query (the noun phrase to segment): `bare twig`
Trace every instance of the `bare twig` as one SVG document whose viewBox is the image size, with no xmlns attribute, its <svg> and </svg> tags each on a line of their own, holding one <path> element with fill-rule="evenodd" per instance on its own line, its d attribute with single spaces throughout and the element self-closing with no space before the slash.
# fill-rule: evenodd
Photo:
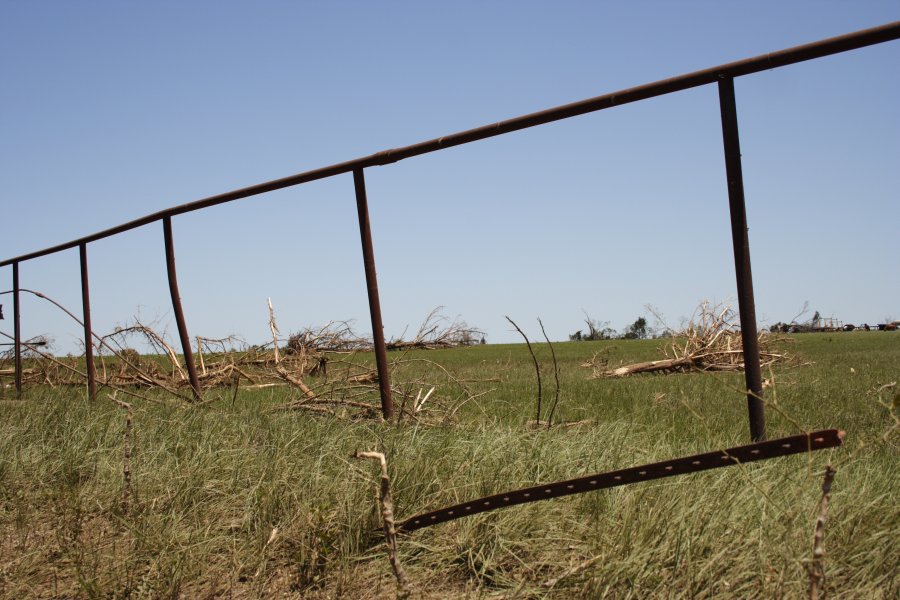
<svg viewBox="0 0 900 600">
<path fill-rule="evenodd" d="M 420 401 L 421 389 L 419 391 L 419 395 L 417 395 L 416 400 L 414 404 L 414 413 L 418 414 L 428 399 L 435 390 L 436 389 L 433 385 L 430 389 Z"/>
<path fill-rule="evenodd" d="M 132 406 L 128 403 L 118 400 L 115 391 L 109 398 L 120 407 L 126 410 L 125 428 L 123 434 L 123 484 L 121 504 L 121 509 L 123 514 L 128 514 L 130 506 L 130 500 L 133 494 L 131 474 L 131 467 L 133 443 L 133 411 Z"/>
<path fill-rule="evenodd" d="M 272 298 L 267 298 L 269 314 L 269 327 L 272 334 L 276 366 L 280 360 L 279 354 L 278 337 L 279 331 L 275 319 L 275 314 L 271 299 Z"/>
<path fill-rule="evenodd" d="M 524 332 L 519 327 L 509 316 L 504 316 L 515 328 L 522 336 L 525 340 L 529 351 L 533 360 L 536 372 L 538 385 L 537 398 L 537 408 L 535 421 L 539 424 L 541 422 L 542 402 L 542 384 L 541 380 L 540 367 L 529 340 Z"/>
<path fill-rule="evenodd" d="M 409 582 L 400 562 L 397 550 L 397 536 L 393 512 L 393 503 L 390 490 L 390 482 L 388 474 L 386 459 L 383 453 L 373 451 L 363 452 L 357 451 L 354 456 L 358 458 L 364 458 L 378 460 L 381 468 L 380 501 L 381 513 L 389 561 L 397 581 L 399 589 L 397 594 L 397 598 L 408 598 L 411 592 Z"/>
<path fill-rule="evenodd" d="M 307 399 L 312 400 L 318 398 L 314 391 L 310 388 L 300 379 L 292 376 L 284 369 L 279 367 L 277 368 L 277 372 L 284 380 L 298 388 L 303 392 Z"/>
<path fill-rule="evenodd" d="M 555 384 L 556 384 L 554 401 L 548 417 L 548 429 L 552 427 L 553 417 L 555 411 L 559 400 L 560 394 L 559 368 L 552 343 L 550 341 L 545 331 L 544 327 L 540 318 L 538 318 L 538 322 L 541 328 L 542 333 L 550 348 L 554 367 Z"/>
<path fill-rule="evenodd" d="M 823 546 L 824 532 L 832 483 L 836 472 L 830 464 L 826 467 L 822 487 L 822 494 L 819 504 L 819 514 L 816 520 L 815 528 L 812 560 L 808 566 L 809 580 L 809 600 L 817 600 L 825 596 L 824 586 L 825 582 L 825 576 L 823 560 L 825 553 Z"/>
</svg>

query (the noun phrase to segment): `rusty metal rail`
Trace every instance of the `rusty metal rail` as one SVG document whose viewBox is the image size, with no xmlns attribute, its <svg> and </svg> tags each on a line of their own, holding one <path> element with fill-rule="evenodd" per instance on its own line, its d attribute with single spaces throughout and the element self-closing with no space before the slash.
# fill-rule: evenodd
<svg viewBox="0 0 900 600">
<path fill-rule="evenodd" d="M 476 514 L 507 507 L 575 494 L 692 473 L 795 454 L 842 446 L 844 432 L 832 429 L 757 443 L 599 474 L 492 495 L 408 518 L 398 526 L 398 531 L 408 532 Z"/>
<path fill-rule="evenodd" d="M 900 20 L 880 26 L 781 50 L 606 94 L 406 146 L 382 151 L 374 154 L 227 192 L 166 209 L 76 240 L 1 261 L 0 267 L 69 249 L 149 224 L 162 219 L 237 200 L 374 166 L 382 166 L 416 156 L 544 124 L 704 85 L 716 83 L 722 78 L 735 78 L 890 41 L 900 39 Z"/>
<path fill-rule="evenodd" d="M 90 304 L 86 244 L 162 220 L 165 227 L 170 288 L 185 360 L 195 395 L 199 398 L 200 392 L 174 276 L 174 251 L 171 246 L 171 217 L 178 215 L 337 175 L 353 173 L 356 191 L 376 358 L 380 379 L 383 416 L 388 419 L 393 412 L 383 336 L 373 251 L 364 183 L 364 169 L 389 164 L 412 157 L 520 130 L 704 85 L 717 83 L 719 91 L 733 243 L 741 321 L 751 439 L 757 442 L 766 438 L 760 376 L 750 259 L 733 82 L 734 78 L 894 40 L 900 39 L 900 21 L 766 54 L 591 98 L 398 148 L 386 150 L 367 156 L 216 195 L 159 211 L 72 241 L 0 261 L 0 267 L 12 265 L 13 274 L 17 393 L 21 394 L 20 315 L 18 292 L 19 263 L 76 247 L 80 249 L 84 322 L 90 322 Z M 89 394 L 94 394 L 93 370 L 88 366 Z M 90 332 L 85 332 L 90 363 Z"/>
</svg>

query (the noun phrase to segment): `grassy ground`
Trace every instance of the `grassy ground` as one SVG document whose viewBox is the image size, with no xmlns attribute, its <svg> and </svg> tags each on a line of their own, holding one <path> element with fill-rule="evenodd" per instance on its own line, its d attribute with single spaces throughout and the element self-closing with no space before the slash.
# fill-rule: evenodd
<svg viewBox="0 0 900 600">
<path fill-rule="evenodd" d="M 535 417 L 536 376 L 525 345 L 479 347 L 414 354 L 440 363 L 478 391 L 493 391 L 465 405 L 452 425 L 432 426 L 345 421 L 302 413 L 267 412 L 268 407 L 293 397 L 285 388 L 242 392 L 199 408 L 134 401 L 133 497 L 122 505 L 125 411 L 104 397 L 92 403 L 79 391 L 32 389 L 23 400 L 0 398 L 0 598 L 394 597 L 395 588 L 383 547 L 374 495 L 378 477 L 374 464 L 349 458 L 355 450 L 379 449 L 387 453 L 398 518 L 490 493 L 746 443 L 748 438 L 742 374 L 646 376 L 620 380 L 589 380 L 581 363 L 603 350 L 613 363 L 657 358 L 657 341 L 557 343 L 562 392 L 556 420 L 583 423 L 536 430 L 525 425 Z M 837 469 L 825 539 L 827 587 L 832 598 L 895 598 L 899 597 L 900 525 L 897 431 L 887 437 L 898 402 L 895 390 L 873 391 L 900 378 L 900 335 L 876 332 L 799 335 L 788 350 L 812 365 L 779 368 L 764 375 L 775 382 L 767 391 L 769 437 L 834 426 L 847 431 L 846 447 L 516 507 L 421 530 L 401 539 L 399 552 L 418 597 L 625 598 L 804 597 L 823 467 L 830 461 Z M 549 350 L 543 345 L 536 348 L 543 367 L 545 414 L 555 392 Z"/>
</svg>

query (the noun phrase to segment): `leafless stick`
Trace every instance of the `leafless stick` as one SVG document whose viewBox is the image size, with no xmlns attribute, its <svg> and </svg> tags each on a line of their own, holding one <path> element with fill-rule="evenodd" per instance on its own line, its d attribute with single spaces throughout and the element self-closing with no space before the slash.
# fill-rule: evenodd
<svg viewBox="0 0 900 600">
<path fill-rule="evenodd" d="M 151 402 L 156 404 L 163 405 L 168 405 L 164 401 L 147 396 L 142 395 L 127 389 L 128 388 L 118 388 L 107 383 L 103 385 L 105 385 L 111 388 L 116 392 L 120 391 L 125 394 L 133 397 Z"/>
<path fill-rule="evenodd" d="M 299 388 L 309 400 L 313 400 L 317 398 L 317 396 L 314 391 L 305 384 L 301 379 L 293 377 L 285 370 L 279 367 L 277 369 L 278 374 L 287 382 Z"/>
<path fill-rule="evenodd" d="M 542 403 L 542 384 L 541 380 L 540 367 L 529 340 L 526 335 L 509 316 L 504 316 L 515 328 L 522 336 L 525 340 L 529 351 L 533 360 L 536 371 L 538 385 L 537 398 L 537 408 L 536 421 L 539 425 L 541 421 Z"/>
<path fill-rule="evenodd" d="M 197 351 L 201 368 L 202 375 L 206 376 L 207 372 L 204 361 L 203 354 L 203 345 L 200 336 L 197 336 Z"/>
<path fill-rule="evenodd" d="M 422 391 L 420 387 L 419 393 L 416 398 L 414 405 L 414 413 L 418 414 L 428 399 L 435 390 L 435 387 L 432 387 L 420 401 L 420 396 Z"/>
<path fill-rule="evenodd" d="M 826 597 L 824 588 L 825 578 L 823 559 L 825 552 L 823 546 L 824 531 L 832 483 L 836 472 L 830 464 L 826 467 L 822 487 L 822 495 L 819 505 L 819 514 L 816 521 L 814 537 L 813 554 L 812 560 L 808 567 L 809 579 L 809 600 L 815 600 Z"/>
<path fill-rule="evenodd" d="M 241 375 L 239 371 L 235 370 L 233 377 L 233 392 L 231 404 L 233 408 L 234 404 L 235 406 L 236 399 L 238 395 L 240 384 L 240 379 Z"/>
<path fill-rule="evenodd" d="M 272 303 L 271 298 L 267 298 L 269 313 L 269 325 L 273 338 L 273 342 L 276 366 L 279 362 L 278 335 L 279 331 L 275 319 L 274 309 Z"/>
<path fill-rule="evenodd" d="M 371 451 L 362 453 L 358 451 L 354 454 L 356 458 L 366 458 L 380 461 L 381 471 L 380 500 L 381 512 L 387 547 L 389 561 L 398 583 L 399 588 L 397 598 L 408 598 L 411 592 L 409 583 L 398 557 L 397 548 L 397 536 L 393 513 L 393 504 L 390 489 L 390 484 L 385 457 L 383 453 Z"/>
<path fill-rule="evenodd" d="M 548 417 L 548 429 L 552 427 L 553 416 L 559 400 L 560 392 L 559 369 L 554 349 L 546 333 L 540 318 L 538 320 L 542 333 L 550 348 L 554 367 L 555 385 L 556 383 L 554 402 Z"/>
<path fill-rule="evenodd" d="M 132 406 L 128 403 L 118 400 L 115 391 L 109 398 L 119 406 L 126 410 L 126 415 L 125 428 L 123 434 L 123 486 L 121 504 L 122 514 L 128 514 L 132 492 L 131 467 L 133 440 L 133 413 Z"/>
</svg>

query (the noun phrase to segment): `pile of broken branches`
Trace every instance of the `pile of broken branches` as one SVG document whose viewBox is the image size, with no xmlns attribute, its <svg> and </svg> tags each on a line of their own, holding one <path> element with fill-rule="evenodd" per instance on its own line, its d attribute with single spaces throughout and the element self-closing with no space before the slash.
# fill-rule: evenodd
<svg viewBox="0 0 900 600">
<path fill-rule="evenodd" d="M 678 373 L 696 371 L 743 371 L 744 365 L 742 338 L 737 316 L 731 306 L 713 305 L 703 301 L 685 328 L 672 334 L 670 343 L 660 349 L 666 358 L 610 368 L 607 361 L 596 358 L 582 365 L 592 369 L 591 379 L 624 377 L 641 373 Z M 787 339 L 762 331 L 759 335 L 760 360 L 763 367 L 789 360 L 789 355 L 774 350 L 776 343 Z"/>
<path fill-rule="evenodd" d="M 230 389 L 233 403 L 240 390 L 280 387 L 297 390 L 296 398 L 276 406 L 272 410 L 298 410 L 351 419 L 381 418 L 380 390 L 377 372 L 372 363 L 371 342 L 355 336 L 347 322 L 334 322 L 318 329 L 309 328 L 289 338 L 287 347 L 279 351 L 278 330 L 270 300 L 269 307 L 272 342 L 263 346 L 250 346 L 235 337 L 219 339 L 196 337 L 195 357 L 200 388 L 205 391 L 220 388 Z M 165 333 L 136 320 L 105 335 L 93 335 L 96 378 L 98 386 L 156 402 L 162 401 L 154 394 L 148 395 L 146 391 L 159 390 L 181 401 L 195 403 L 187 370 Z M 441 365 L 433 361 L 412 356 L 405 351 L 391 361 L 389 366 L 396 418 L 431 423 L 450 423 L 464 404 L 491 391 L 485 390 L 480 381 L 462 381 Z M 83 356 L 56 357 L 49 342 L 41 337 L 23 343 L 23 384 L 84 387 L 87 377 Z M 472 339 L 478 332 L 457 321 L 442 329 L 438 326 L 445 321 L 435 309 L 428 317 L 413 342 L 398 347 L 402 348 L 447 347 Z M 5 380 L 14 376 L 13 352 L 0 353 L 0 388 L 11 386 Z M 31 292 L 55 304 L 80 323 L 73 314 L 43 294 Z M 212 394 L 203 403 L 221 398 L 221 394 Z M 142 354 L 133 346 L 149 348 L 151 352 Z"/>
<path fill-rule="evenodd" d="M 428 315 L 412 340 L 404 340 L 402 335 L 400 338 L 388 341 L 386 345 L 388 350 L 431 349 L 449 348 L 474 345 L 484 342 L 484 332 L 477 328 L 471 327 L 466 323 L 458 318 L 451 320 L 442 314 L 443 307 L 438 306 Z"/>
</svg>

